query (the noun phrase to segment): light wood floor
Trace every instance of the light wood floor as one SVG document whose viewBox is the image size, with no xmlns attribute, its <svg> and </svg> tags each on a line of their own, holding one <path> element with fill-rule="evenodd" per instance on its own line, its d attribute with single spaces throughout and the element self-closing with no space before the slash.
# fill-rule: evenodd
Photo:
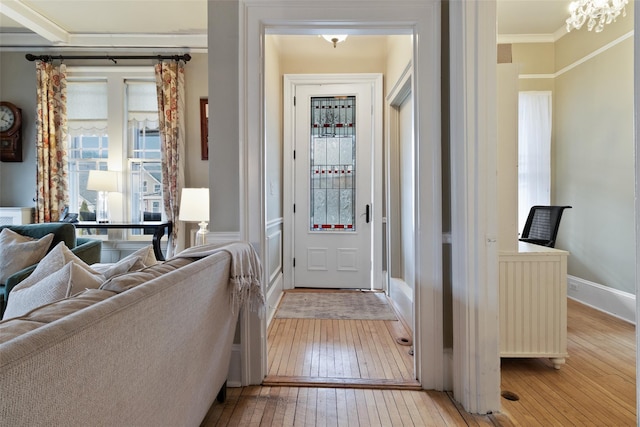
<svg viewBox="0 0 640 427">
<path fill-rule="evenodd" d="M 447 393 L 430 391 L 388 390 L 329 388 L 251 386 L 242 388 L 233 388 L 229 390 L 225 404 L 214 403 L 201 427 L 228 426 L 346 426 L 351 427 L 398 426 L 509 426 L 509 420 L 501 414 L 484 416 L 467 414 L 452 401 Z"/>
<path fill-rule="evenodd" d="M 323 425 L 372 426 L 466 426 L 635 426 L 635 326 L 570 300 L 568 304 L 568 350 L 570 357 L 560 370 L 554 370 L 546 359 L 502 359 L 502 390 L 516 393 L 520 400 L 512 401 L 502 398 L 502 413 L 484 416 L 466 414 L 450 397 L 450 393 L 441 392 L 352 388 L 280 387 L 258 386 L 230 389 L 225 404 L 214 403 L 203 423 L 202 427 L 223 426 L 310 426 Z"/>
<path fill-rule="evenodd" d="M 311 319 L 273 319 L 269 327 L 268 336 L 268 373 L 267 384 L 301 382 L 335 382 L 359 384 L 371 383 L 376 384 L 393 383 L 418 386 L 414 376 L 413 357 L 409 354 L 412 347 L 400 344 L 399 339 L 411 340 L 411 336 L 399 321 L 390 321 Z"/>
<path fill-rule="evenodd" d="M 635 329 L 633 325 L 568 299 L 568 352 L 570 356 L 560 370 L 554 370 L 546 359 L 501 359 L 501 390 L 514 392 L 521 398 L 517 401 L 502 400 L 502 411 L 509 415 L 516 425 L 525 426 L 577 425 L 584 426 L 636 426 Z"/>
</svg>

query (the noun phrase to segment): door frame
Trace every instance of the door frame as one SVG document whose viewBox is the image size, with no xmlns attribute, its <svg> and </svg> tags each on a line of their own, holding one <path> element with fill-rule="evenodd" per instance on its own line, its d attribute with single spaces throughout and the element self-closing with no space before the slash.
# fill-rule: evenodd
<svg viewBox="0 0 640 427">
<path fill-rule="evenodd" d="M 293 262 L 294 252 L 294 238 L 295 228 L 293 206 L 295 200 L 294 193 L 295 188 L 293 184 L 295 177 L 293 170 L 294 161 L 293 157 L 295 130 L 295 108 L 293 99 L 297 86 L 306 85 L 337 84 L 370 84 L 372 91 L 372 133 L 374 145 L 372 149 L 373 157 L 373 205 L 372 244 L 372 263 L 371 280 L 376 290 L 383 288 L 382 254 L 382 140 L 383 106 L 384 102 L 382 94 L 383 80 L 382 74 L 376 73 L 361 73 L 359 74 L 285 74 L 283 80 L 283 189 L 283 269 L 284 289 L 293 289 L 295 284 L 293 280 L 294 272 Z M 375 175 L 375 171 L 381 172 Z"/>
<path fill-rule="evenodd" d="M 420 210 L 416 232 L 416 328 L 414 340 L 416 377 L 425 389 L 443 390 L 446 374 L 444 367 L 445 352 L 443 342 L 442 216 L 441 121 L 440 86 L 441 4 L 438 0 L 426 1 L 400 0 L 385 2 L 359 1 L 338 1 L 317 2 L 302 0 L 280 2 L 265 0 L 240 0 L 236 2 L 209 2 L 209 21 L 218 24 L 209 30 L 209 62 L 211 69 L 221 62 L 226 64 L 218 74 L 210 73 L 209 99 L 216 99 L 216 95 L 231 93 L 235 87 L 239 96 L 239 119 L 238 134 L 226 127 L 222 117 L 212 122 L 220 124 L 219 141 L 237 141 L 240 170 L 238 209 L 240 220 L 240 237 L 254 244 L 263 260 L 266 254 L 265 163 L 265 141 L 264 38 L 266 34 L 321 34 L 327 31 L 351 34 L 410 34 L 413 38 L 413 89 L 415 108 L 416 161 L 420 167 L 416 170 L 416 203 Z M 267 372 L 266 318 L 243 310 L 240 317 L 241 367 L 243 385 L 260 384 Z M 225 158 L 210 160 L 210 175 L 219 166 L 224 166 Z M 233 16 L 236 12 L 238 20 L 223 19 L 222 15 Z M 228 107 L 221 96 L 219 108 Z M 237 33 L 237 44 L 226 42 L 233 39 Z"/>
</svg>

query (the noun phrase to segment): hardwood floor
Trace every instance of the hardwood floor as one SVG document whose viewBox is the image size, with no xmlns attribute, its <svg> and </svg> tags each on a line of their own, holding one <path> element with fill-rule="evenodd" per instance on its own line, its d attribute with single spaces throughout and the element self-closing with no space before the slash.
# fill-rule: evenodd
<svg viewBox="0 0 640 427">
<path fill-rule="evenodd" d="M 312 319 L 274 319 L 269 327 L 268 342 L 268 376 L 265 382 L 269 385 L 298 382 L 317 383 L 323 381 L 342 384 L 389 383 L 418 386 L 414 376 L 413 358 L 410 354 L 411 346 L 398 344 L 397 338 L 412 339 L 399 321 L 387 321 Z"/>
<path fill-rule="evenodd" d="M 265 385 L 327 385 L 337 387 L 391 387 L 420 390 L 420 387 L 414 376 L 414 363 L 410 345 L 412 340 L 411 334 L 400 320 L 343 320 L 323 319 L 273 318 L 268 329 L 268 375 L 264 382 Z M 358 291 L 327 291 L 323 292 L 362 294 Z M 319 292 L 317 291 L 293 290 L 288 292 Z"/>
<path fill-rule="evenodd" d="M 502 398 L 502 412 L 484 416 L 468 414 L 452 399 L 449 393 L 430 391 L 324 387 L 257 386 L 229 389 L 227 401 L 223 404 L 215 402 L 202 424 L 203 427 L 224 426 L 313 426 L 335 425 L 358 426 L 527 426 L 636 426 L 635 399 L 635 326 L 573 301 L 568 299 L 568 349 L 570 357 L 560 370 L 554 370 L 547 359 L 502 359 L 502 390 L 513 392 L 520 398 L 516 402 Z"/>
<path fill-rule="evenodd" d="M 225 404 L 214 403 L 201 427 L 228 426 L 347 426 L 351 427 L 398 426 L 508 426 L 510 421 L 502 415 L 471 415 L 458 408 L 446 393 L 430 391 L 384 390 L 329 388 L 251 386 L 242 388 L 233 388 L 229 390 Z"/>
<path fill-rule="evenodd" d="M 503 359 L 501 365 L 501 390 L 515 393 L 521 398 L 517 401 L 502 400 L 502 411 L 510 416 L 515 425 L 524 426 L 576 425 L 587 426 L 636 426 L 635 326 L 568 299 L 568 352 L 570 356 L 560 370 L 552 369 L 548 359 Z"/>
</svg>

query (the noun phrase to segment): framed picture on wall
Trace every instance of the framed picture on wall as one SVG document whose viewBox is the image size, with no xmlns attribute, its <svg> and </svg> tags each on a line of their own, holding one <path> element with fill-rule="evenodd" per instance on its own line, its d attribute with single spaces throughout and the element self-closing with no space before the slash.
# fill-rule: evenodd
<svg viewBox="0 0 640 427">
<path fill-rule="evenodd" d="M 201 138 L 201 160 L 208 160 L 208 98 L 200 98 L 200 116 Z"/>
</svg>

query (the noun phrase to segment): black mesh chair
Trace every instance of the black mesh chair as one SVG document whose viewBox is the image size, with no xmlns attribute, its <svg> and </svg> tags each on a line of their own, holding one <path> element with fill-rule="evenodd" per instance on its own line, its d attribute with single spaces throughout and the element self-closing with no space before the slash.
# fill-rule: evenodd
<svg viewBox="0 0 640 427">
<path fill-rule="evenodd" d="M 542 206 L 538 205 L 531 208 L 521 236 L 520 241 L 526 242 L 553 248 L 555 244 L 560 222 L 564 209 L 571 208 L 571 206 Z"/>
</svg>

